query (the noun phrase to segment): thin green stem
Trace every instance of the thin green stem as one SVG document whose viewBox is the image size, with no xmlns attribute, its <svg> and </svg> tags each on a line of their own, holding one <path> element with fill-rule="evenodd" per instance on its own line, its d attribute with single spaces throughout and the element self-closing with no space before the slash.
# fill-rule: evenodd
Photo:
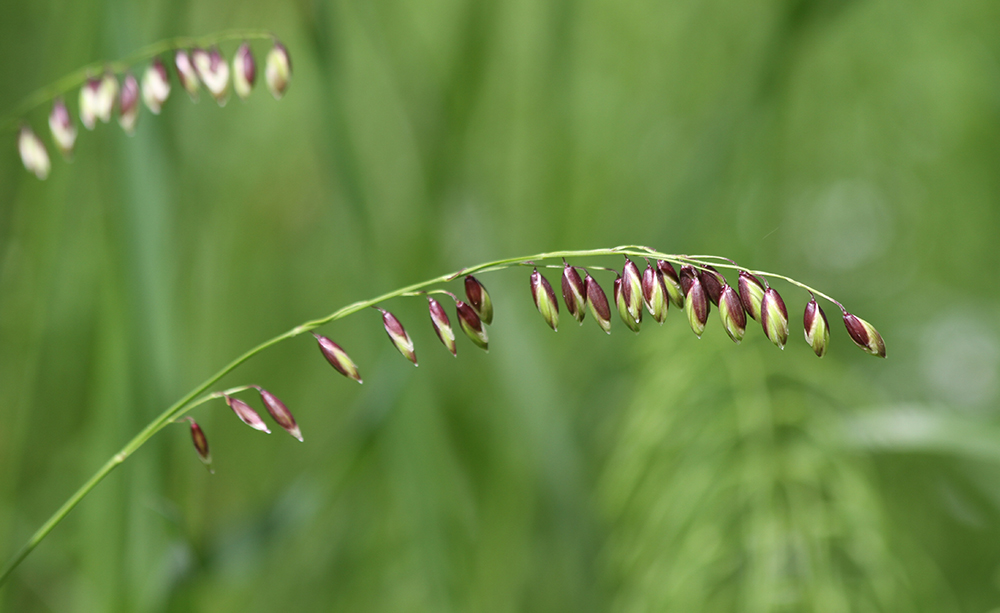
<svg viewBox="0 0 1000 613">
<path fill-rule="evenodd" d="M 213 392 L 203 396 L 206 390 L 246 361 L 269 347 L 360 311 L 398 297 L 424 293 L 425 288 L 454 280 L 463 275 L 504 269 L 542 260 L 612 256 L 648 257 L 666 260 L 679 265 L 690 264 L 703 267 L 708 264 L 700 259 L 711 256 L 694 257 L 661 253 L 645 247 L 623 246 L 607 249 L 558 251 L 492 261 L 466 268 L 388 292 L 371 299 L 352 303 L 324 317 L 306 322 L 259 344 L 236 358 L 198 385 L 154 419 L 80 487 L 33 535 L 0 572 L 0 586 L 4 583 L 12 572 L 24 559 L 69 513 L 92 489 L 155 434 L 195 407 L 226 394 L 245 390 L 250 386 L 240 386 L 221 392 Z M 754 274 L 781 279 L 834 302 L 832 298 L 806 285 L 785 276 L 761 271 L 749 271 Z M 717 264 L 722 267 L 740 269 L 737 265 Z M 170 39 L 185 41 L 185 47 L 190 39 Z"/>
<path fill-rule="evenodd" d="M 172 50 L 199 47 L 207 47 L 230 40 L 246 40 L 275 39 L 274 34 L 267 30 L 253 29 L 223 31 L 201 37 L 176 37 L 162 40 L 146 46 L 119 60 L 109 62 L 101 61 L 86 65 L 37 90 L 26 97 L 11 111 L 0 120 L 0 132 L 16 129 L 27 114 L 40 105 L 83 85 L 87 78 L 109 72 L 116 74 L 123 73 L 138 63 Z"/>
</svg>

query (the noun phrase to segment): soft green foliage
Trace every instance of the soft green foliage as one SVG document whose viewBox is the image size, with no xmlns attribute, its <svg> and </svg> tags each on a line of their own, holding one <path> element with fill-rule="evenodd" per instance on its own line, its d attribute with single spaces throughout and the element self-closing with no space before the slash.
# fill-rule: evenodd
<svg viewBox="0 0 1000 613">
<path fill-rule="evenodd" d="M 423 296 L 386 304 L 414 337 L 421 368 L 401 360 L 372 308 L 318 331 L 348 348 L 366 380 L 362 387 L 331 370 L 308 334 L 263 353 L 219 385 L 260 384 L 288 403 L 306 442 L 245 427 L 221 399 L 193 411 L 211 445 L 215 476 L 198 463 L 187 424 L 169 427 L 102 483 L 0 588 L 4 611 L 988 611 L 1000 606 L 1000 374 L 996 240 L 1000 232 L 1000 121 L 996 100 L 999 4 L 987 1 L 923 2 L 812 0 L 669 2 L 472 0 L 108 2 L 4 2 L 0 27 L 0 110 L 84 63 L 115 58 L 163 37 L 242 27 L 269 27 L 287 44 L 295 73 L 285 97 L 277 102 L 263 88 L 220 109 L 205 93 L 196 105 L 176 86 L 158 118 L 142 110 L 132 139 L 113 123 L 79 135 L 72 165 L 60 159 L 45 132 L 46 107 L 26 117 L 49 147 L 53 170 L 44 184 L 22 169 L 11 132 L 0 143 L 0 552 L 12 553 L 63 500 L 146 423 L 199 381 L 254 343 L 344 304 L 481 261 L 553 249 L 645 244 L 673 253 L 715 253 L 814 284 L 878 327 L 890 348 L 886 361 L 855 349 L 832 310 L 830 351 L 817 360 L 798 328 L 808 296 L 779 283 L 794 330 L 784 351 L 775 350 L 752 320 L 739 347 L 726 337 L 714 308 L 701 341 L 694 337 L 680 309 L 634 336 L 615 317 L 610 337 L 591 321 L 550 331 L 531 304 L 527 268 L 480 276 L 496 305 L 488 355 L 461 341 L 457 360 L 434 337 Z M 611 296 L 609 274 L 591 270 Z M 259 68 L 268 48 L 254 43 Z"/>
</svg>

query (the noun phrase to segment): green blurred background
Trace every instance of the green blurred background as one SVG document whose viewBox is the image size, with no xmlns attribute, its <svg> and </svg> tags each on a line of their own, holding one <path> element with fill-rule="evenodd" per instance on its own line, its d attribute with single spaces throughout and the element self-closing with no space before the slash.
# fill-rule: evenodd
<svg viewBox="0 0 1000 613">
<path fill-rule="evenodd" d="M 804 294 L 780 284 L 794 324 L 788 348 L 778 352 L 752 324 L 746 341 L 734 347 L 713 315 L 700 341 L 677 312 L 635 337 L 616 321 L 610 338 L 589 321 L 550 332 L 532 305 L 523 268 L 483 276 L 498 310 L 487 355 L 460 337 L 457 361 L 434 339 L 422 298 L 387 303 L 413 335 L 422 365 L 414 370 L 387 342 L 377 312 L 364 312 L 321 329 L 350 351 L 366 380 L 360 387 L 334 373 L 309 338 L 295 339 L 255 357 L 219 385 L 262 384 L 287 402 L 303 427 L 304 445 L 279 430 L 269 437 L 241 425 L 220 401 L 194 410 L 212 445 L 215 476 L 197 462 L 186 427 L 168 427 L 102 483 L 37 549 L 0 591 L 3 611 L 1000 611 L 1000 352 L 996 273 L 1000 251 L 1000 3 L 987 1 L 791 0 L 752 1 L 384 0 L 369 2 L 62 2 L 3 2 L 0 35 L 0 114 L 33 90 L 88 62 L 119 57 L 160 38 L 242 27 L 270 28 L 288 45 L 294 79 L 280 103 L 260 87 L 246 103 L 192 102 L 176 87 L 159 118 L 143 109 L 134 139 L 112 124 L 81 133 L 71 165 L 54 154 L 51 177 L 41 183 L 22 169 L 11 132 L 0 147 L 0 549 L 8 557 L 95 469 L 156 414 L 236 355 L 263 339 L 350 302 L 481 261 L 551 250 L 646 244 L 668 252 L 725 254 L 748 266 L 787 274 L 829 292 L 882 331 L 889 359 L 871 359 L 853 346 L 831 307 L 831 351 L 818 361 L 800 338 Z M 26 117 L 49 144 L 45 107 Z M 268 44 L 252 46 L 261 66 Z"/>
</svg>

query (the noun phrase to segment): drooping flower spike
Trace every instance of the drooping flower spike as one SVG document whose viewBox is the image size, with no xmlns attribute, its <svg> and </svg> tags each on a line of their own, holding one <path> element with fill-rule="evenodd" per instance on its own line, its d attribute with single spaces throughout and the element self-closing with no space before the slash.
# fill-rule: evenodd
<svg viewBox="0 0 1000 613">
<path fill-rule="evenodd" d="M 67 75 L 41 91 L 51 93 L 37 101 L 35 94 L 24 100 L 21 108 L 31 110 L 35 104 L 52 103 L 48 119 L 53 141 L 65 158 L 71 159 L 78 132 L 62 97 L 78 86 L 79 116 L 84 129 L 95 130 L 98 121 L 108 123 L 113 115 L 129 137 L 135 133 L 141 99 L 153 114 L 159 114 L 171 91 L 171 79 L 167 64 L 173 64 L 178 80 L 195 102 L 202 84 L 222 107 L 229 96 L 230 67 L 217 44 L 241 36 L 252 39 L 268 38 L 273 41 L 273 34 L 260 31 L 247 31 L 242 33 L 234 32 L 205 37 L 206 48 L 177 48 L 176 44 L 190 45 L 188 41 L 167 40 L 152 44 L 128 59 L 107 63 L 103 72 L 99 73 L 87 66 L 85 76 L 78 72 Z M 257 78 L 257 66 L 249 43 L 244 39 L 234 55 L 232 63 L 233 87 L 241 98 L 249 96 Z M 278 99 L 285 94 L 291 74 L 291 63 L 287 48 L 276 42 L 268 55 L 267 75 L 269 87 Z M 22 141 L 32 154 L 29 170 L 39 176 L 46 175 L 44 160 L 47 156 L 44 146 L 39 150 L 27 135 Z M 16 128 L 18 117 L 0 119 L 0 129 Z M 490 319 L 477 311 L 486 324 Z"/>
<path fill-rule="evenodd" d="M 434 287 L 454 280 L 468 271 L 491 271 L 558 258 L 619 257 L 624 254 L 634 257 L 659 258 L 656 268 L 663 278 L 667 296 L 670 292 L 673 266 L 660 265 L 668 261 L 685 262 L 675 282 L 685 293 L 683 304 L 691 327 L 698 335 L 704 331 L 710 304 L 701 274 L 708 265 L 702 258 L 662 254 L 647 248 L 625 246 L 616 248 L 544 253 L 527 257 L 496 260 L 394 290 L 374 299 L 352 303 L 324 318 L 309 321 L 265 341 L 198 385 L 180 400 L 156 417 L 107 462 L 63 505 L 56 511 L 0 575 L 1 582 L 47 533 L 118 464 L 143 445 L 147 440 L 193 407 L 225 394 L 217 391 L 195 400 L 198 394 L 268 347 L 354 313 L 363 307 L 371 306 L 380 310 L 390 339 L 402 353 L 416 363 L 411 341 L 396 318 L 376 305 L 395 298 L 445 291 Z M 718 266 L 740 270 L 739 295 L 719 278 L 719 309 L 724 329 L 737 342 L 743 333 L 740 314 L 758 316 L 767 338 L 780 347 L 786 343 L 788 321 L 784 301 L 776 291 L 758 278 L 781 278 L 811 294 L 803 318 L 806 339 L 818 356 L 824 354 L 828 340 L 828 323 L 814 296 L 826 299 L 841 308 L 845 325 L 852 340 L 869 354 L 885 357 L 885 342 L 871 324 L 849 313 L 834 299 L 798 281 L 772 273 L 751 273 L 735 264 L 722 264 Z M 536 268 L 530 276 L 535 305 L 554 329 L 559 305 L 553 291 Z M 588 272 L 584 281 L 587 306 L 604 331 L 610 331 L 610 308 L 604 292 Z M 251 386 L 257 389 L 271 416 L 288 432 L 302 441 L 298 426 L 285 405 L 270 393 L 258 386 Z M 626 293 L 632 290 L 619 274 L 615 280 L 614 297 L 624 321 L 634 327 L 638 323 L 629 312 Z M 258 429 L 267 430 L 259 416 L 243 402 L 227 396 L 227 402 L 241 420 Z M 459 304 L 459 316 L 474 338 L 478 329 L 475 317 L 479 317 L 479 326 L 486 325 L 471 304 Z M 192 427 L 192 436 L 200 458 L 210 460 L 207 441 L 199 428 Z M 431 317 L 439 333 L 450 326 L 446 315 L 438 313 L 431 298 Z M 22 142 L 45 149 L 26 125 L 22 130 Z M 655 287 L 648 290 L 648 286 L 639 299 L 656 307 Z M 571 288 L 576 283 L 570 280 L 572 301 L 579 308 L 577 293 Z M 448 346 L 445 335 L 438 334 Z"/>
</svg>

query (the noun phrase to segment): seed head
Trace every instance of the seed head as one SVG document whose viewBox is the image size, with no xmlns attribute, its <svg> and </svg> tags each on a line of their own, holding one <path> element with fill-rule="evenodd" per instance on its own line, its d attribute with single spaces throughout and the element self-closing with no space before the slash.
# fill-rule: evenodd
<svg viewBox="0 0 1000 613">
<path fill-rule="evenodd" d="M 147 107 L 152 113 L 157 115 L 161 112 L 162 106 L 168 98 L 171 87 L 166 68 L 158 56 L 147 68 L 143 75 L 142 82 L 142 89 L 143 99 Z"/>
<path fill-rule="evenodd" d="M 255 83 L 256 73 L 256 65 L 248 42 L 243 42 L 237 50 L 234 56 L 232 65 L 233 81 L 234 90 L 240 98 L 245 100 L 250 94 Z"/>
<path fill-rule="evenodd" d="M 62 98 L 56 98 L 48 120 L 53 139 L 61 152 L 67 159 L 71 158 L 75 142 L 78 132 L 69 112 Z"/>
<path fill-rule="evenodd" d="M 291 61 L 287 49 L 279 42 L 275 41 L 274 45 L 266 57 L 265 76 L 268 87 L 275 99 L 280 99 L 284 94 L 287 89 L 292 72 Z"/>
<path fill-rule="evenodd" d="M 623 270 L 622 292 L 626 302 L 628 312 L 637 323 L 641 322 L 642 314 L 642 282 L 640 273 L 636 265 L 626 256 L 626 261 Z"/>
<path fill-rule="evenodd" d="M 741 302 L 746 313 L 753 319 L 757 321 L 761 321 L 761 305 L 765 292 L 764 286 L 757 277 L 746 271 L 739 271 L 738 287 Z"/>
<path fill-rule="evenodd" d="M 553 290 L 547 279 L 538 272 L 536 267 L 531 274 L 530 279 L 530 286 L 534 303 L 541 314 L 550 327 L 555 331 L 557 330 L 559 317 L 558 312 L 558 303 Z"/>
<path fill-rule="evenodd" d="M 710 311 L 710 307 L 705 290 L 698 276 L 692 267 L 683 266 L 680 277 L 682 285 L 686 285 L 685 304 L 684 308 L 690 325 L 694 333 L 700 338 L 704 332 Z"/>
<path fill-rule="evenodd" d="M 488 325 L 492 323 L 494 312 L 493 305 L 490 296 L 485 287 L 473 275 L 467 275 L 464 282 L 466 295 L 468 300 L 468 304 L 473 308 L 483 323 Z"/>
<path fill-rule="evenodd" d="M 176 51 L 175 58 L 175 64 L 180 82 L 193 101 L 197 101 L 199 87 L 197 75 L 190 56 L 186 50 L 181 49 Z"/>
<path fill-rule="evenodd" d="M 580 277 L 575 268 L 564 262 L 564 267 L 562 275 L 561 285 L 564 302 L 570 315 L 576 319 L 581 324 L 585 317 L 586 289 L 584 282 Z"/>
<path fill-rule="evenodd" d="M 191 59 L 198 76 L 220 106 L 224 106 L 228 100 L 229 86 L 229 68 L 227 63 L 218 48 L 213 46 L 209 52 L 202 49 L 195 49 L 192 53 Z"/>
<path fill-rule="evenodd" d="M 119 123 L 128 136 L 134 135 L 139 111 L 139 86 L 137 80 L 130 72 L 124 78 L 120 94 L 119 105 L 119 114 L 118 119 Z"/>
<path fill-rule="evenodd" d="M 488 351 L 488 336 L 484 326 L 480 318 L 471 306 L 459 300 L 456 300 L 456 310 L 460 325 L 463 330 L 473 343 L 483 349 Z"/>
<path fill-rule="evenodd" d="M 18 148 L 21 159 L 26 169 L 34 174 L 38 179 L 43 180 L 47 178 L 51 168 L 51 164 L 49 156 L 43 143 L 27 125 L 23 125 L 20 130 L 18 138 Z"/>
<path fill-rule="evenodd" d="M 224 395 L 225 400 L 228 405 L 240 419 L 244 423 L 257 430 L 270 434 L 270 431 L 263 420 L 260 417 L 255 410 L 251 408 L 248 404 L 239 399 Z"/>
<path fill-rule="evenodd" d="M 336 343 L 330 339 L 317 333 L 313 333 L 318 343 L 320 350 L 329 363 L 341 374 L 362 384 L 362 380 L 355 364 L 344 350 Z"/>
<path fill-rule="evenodd" d="M 215 474 L 211 466 L 212 461 L 207 440 L 202 430 L 193 418 L 189 416 L 185 418 L 189 420 L 192 439 L 195 448 L 200 460 L 205 464 L 211 474 Z"/>
<path fill-rule="evenodd" d="M 761 322 L 764 333 L 773 344 L 783 349 L 787 341 L 788 335 L 788 319 L 787 310 L 783 301 L 777 291 L 772 288 L 768 287 L 761 302 Z"/>
<path fill-rule="evenodd" d="M 258 391 L 265 406 L 276 423 L 290 434 L 303 443 L 303 439 L 299 428 L 294 418 L 291 413 L 282 401 L 266 390 L 258 386 L 253 386 Z"/>
<path fill-rule="evenodd" d="M 679 308 L 683 308 L 684 304 L 684 291 L 681 285 L 677 272 L 671 263 L 664 260 L 657 260 L 657 268 L 662 274 L 666 289 L 671 301 Z"/>
<path fill-rule="evenodd" d="M 620 275 L 616 275 L 613 287 L 613 297 L 619 314 L 623 322 L 634 332 L 639 333 L 641 322 L 632 317 L 628 307 L 628 300 L 625 294 L 628 290 L 628 285 L 625 283 Z"/>
<path fill-rule="evenodd" d="M 848 332 L 854 342 L 861 348 L 868 353 L 882 358 L 886 357 L 886 350 L 884 342 L 881 336 L 873 326 L 867 322 L 845 311 L 843 315 L 844 322 Z"/>
<path fill-rule="evenodd" d="M 719 306 L 720 318 L 726 331 L 732 340 L 738 344 L 740 343 L 745 333 L 746 323 L 746 316 L 738 294 L 727 284 L 722 286 L 720 293 Z"/>
<path fill-rule="evenodd" d="M 429 310 L 432 324 L 438 337 L 450 352 L 457 357 L 457 349 L 455 339 L 455 335 L 449 319 L 445 311 L 439 302 L 432 297 L 428 296 Z"/>
<path fill-rule="evenodd" d="M 592 315 L 595 320 L 606 333 L 610 334 L 611 316 L 610 308 L 604 291 L 594 279 L 587 273 L 585 279 L 586 301 Z"/>
<path fill-rule="evenodd" d="M 700 280 L 708 298 L 714 304 L 718 306 L 723 286 L 726 282 L 724 278 L 713 266 L 706 265 L 703 270 L 698 271 Z"/>
<path fill-rule="evenodd" d="M 658 323 L 662 324 L 667 316 L 669 305 L 669 300 L 662 273 L 658 269 L 654 269 L 651 265 L 647 265 L 642 277 L 642 294 L 644 303 L 652 316 Z"/>
<path fill-rule="evenodd" d="M 382 314 L 384 327 L 391 341 L 401 354 L 412 362 L 416 366 L 418 365 L 413 342 L 408 335 L 402 325 L 396 317 L 390 313 L 380 308 L 376 307 Z"/>
<path fill-rule="evenodd" d="M 107 71 L 101 79 L 97 95 L 95 109 L 96 115 L 104 124 L 110 121 L 114 106 L 119 93 L 119 85 L 116 77 Z"/>
<path fill-rule="evenodd" d="M 830 336 L 828 322 L 825 314 L 814 298 L 812 298 L 805 307 L 803 319 L 805 340 L 811 346 L 818 357 L 823 357 L 826 351 L 829 341 Z"/>
</svg>

